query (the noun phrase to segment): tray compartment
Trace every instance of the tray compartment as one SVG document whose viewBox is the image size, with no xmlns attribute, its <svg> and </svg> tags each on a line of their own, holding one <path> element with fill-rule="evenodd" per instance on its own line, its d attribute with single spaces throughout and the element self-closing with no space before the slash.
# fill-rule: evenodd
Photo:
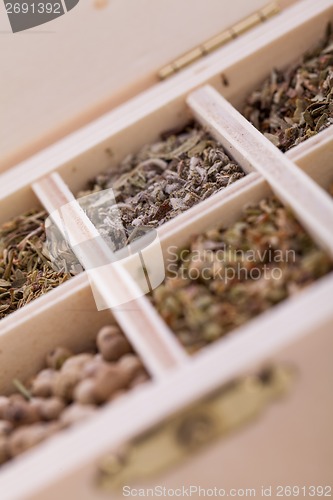
<svg viewBox="0 0 333 500">
<path fill-rule="evenodd" d="M 170 232 L 162 238 L 162 243 L 165 248 L 187 248 L 188 242 L 191 235 L 199 234 L 217 226 L 228 227 L 234 222 L 238 220 L 244 206 L 257 203 L 264 198 L 272 196 L 272 192 L 264 181 L 259 179 L 250 186 L 243 190 L 242 195 L 237 197 L 227 199 L 217 207 L 213 208 L 199 219 L 193 220 L 189 224 L 180 225 L 172 232 Z M 234 337 L 244 341 L 245 337 L 249 331 L 261 331 L 265 329 L 271 332 L 274 337 L 280 335 L 278 328 L 274 326 L 278 318 L 284 318 L 287 331 L 292 335 L 292 330 L 300 326 L 296 324 L 292 326 L 292 322 L 299 323 L 300 319 L 296 321 L 290 318 L 298 316 L 292 312 L 297 303 L 302 301 L 302 297 L 306 297 L 313 290 L 320 288 L 325 281 L 332 284 L 332 272 L 330 274 L 303 290 L 292 296 L 283 300 L 283 301 L 240 326 L 233 329 L 230 333 L 216 341 L 216 343 L 228 345 Z M 171 260 L 166 262 L 166 267 L 173 266 L 173 254 Z M 215 343 L 213 342 L 211 347 L 206 348 L 213 350 Z M 330 321 L 333 321 L 333 317 L 329 313 Z M 289 316 L 291 323 L 287 322 Z M 276 341 L 275 337 L 272 341 Z"/>
<path fill-rule="evenodd" d="M 321 244 L 333 255 L 333 238 L 331 230 L 333 223 L 333 206 L 328 196 L 305 174 L 292 162 L 279 151 L 253 127 L 221 96 L 209 85 L 196 91 L 189 96 L 188 101 L 199 120 L 206 125 L 215 137 L 219 138 L 227 150 L 232 151 L 235 159 L 246 161 L 270 182 L 271 186 L 281 199 L 285 203 L 291 207 L 299 219 Z"/>
<path fill-rule="evenodd" d="M 0 382 L 1 393 L 7 393 L 13 390 L 12 381 L 16 377 L 24 382 L 41 369 L 46 355 L 59 344 L 74 351 L 90 349 L 98 329 L 106 324 L 115 322 L 109 310 L 98 312 L 96 308 L 87 277 L 84 273 L 52 292 L 52 299 L 46 295 L 29 305 L 30 314 L 22 316 L 13 315 L 4 322 L 0 336 L 1 375 Z M 51 327 L 50 332 L 45 333 Z"/>
<path fill-rule="evenodd" d="M 59 432 L 79 422 L 87 417 L 91 418 L 98 413 L 100 406 L 111 406 L 119 391 L 126 395 L 146 382 L 150 378 L 144 369 L 144 362 L 141 366 L 135 359 L 124 359 L 133 355 L 129 345 L 123 346 L 120 352 L 116 346 L 110 353 L 110 343 L 104 341 L 105 350 L 97 349 L 96 339 L 101 327 L 118 326 L 109 310 L 100 313 L 96 310 L 90 287 L 86 281 L 81 278 L 81 283 L 65 295 L 61 295 L 57 301 L 38 311 L 22 327 L 18 325 L 0 336 L 1 367 L 0 396 L 24 394 L 23 400 L 10 400 L 11 408 L 6 410 L 4 400 L 1 409 L 4 413 L 0 419 L 14 423 L 7 442 L 11 456 L 21 455 L 23 450 L 30 451 L 38 445 L 38 441 L 33 445 L 36 424 L 40 432 L 47 432 L 50 427 L 56 427 L 46 439 L 59 435 Z M 84 375 L 82 364 L 73 368 L 73 363 L 80 359 L 67 360 L 72 366 L 51 365 L 54 377 L 49 389 L 39 387 L 38 392 L 33 391 L 32 379 L 47 367 L 46 357 L 59 347 L 69 349 L 73 355 L 80 354 L 90 354 L 90 361 L 97 363 L 94 373 Z M 44 406 L 44 413 L 39 413 L 40 404 L 48 402 L 52 396 L 64 405 L 60 413 Z M 84 388 L 85 394 L 74 394 L 82 380 L 90 382 L 92 386 L 88 392 Z M 31 430 L 30 441 L 27 434 L 14 444 L 13 439 L 16 432 L 28 432 L 29 425 Z M 57 324 L 49 336 L 45 334 L 46 325 L 51 321 Z M 28 398 L 27 393 L 15 386 L 18 380 L 30 393 L 29 402 L 23 402 Z M 142 379 L 137 381 L 139 385 L 133 384 L 139 375 Z M 85 417 L 80 416 L 80 412 L 85 412 Z M 98 359 L 103 352 L 103 359 Z M 95 353 L 101 353 L 96 358 Z"/>
<path fill-rule="evenodd" d="M 44 221 L 48 216 L 39 200 L 34 194 L 30 186 L 25 196 L 12 205 L 3 200 L 0 201 L 1 211 L 1 227 L 3 223 L 3 239 L 4 249 L 0 251 L 4 257 L 4 271 L 0 274 L 4 282 L 1 293 L 5 294 L 1 303 L 4 307 L 8 307 L 8 299 L 12 289 L 16 291 L 15 304 L 24 299 L 24 305 L 8 313 L 8 309 L 4 309 L 3 314 L 5 315 L 1 320 L 0 332 L 4 321 L 13 314 L 18 314 L 37 298 L 44 284 L 44 277 L 50 274 L 47 279 L 51 287 L 51 279 L 60 286 L 71 277 L 65 273 L 58 273 L 55 269 L 49 268 L 44 265 L 43 259 L 48 260 L 45 255 L 41 256 L 42 248 L 39 248 L 39 243 L 45 241 Z M 20 263 L 16 263 L 16 260 L 23 250 L 28 253 Z M 25 287 L 27 281 L 30 290 L 28 298 L 21 291 L 25 292 L 29 291 L 29 289 Z M 38 265 L 35 271 L 33 266 L 30 272 L 28 267 L 31 265 L 35 266 Z M 24 217 L 26 216 L 32 219 L 26 223 Z M 34 214 L 38 215 L 38 219 L 34 220 Z M 55 287 L 45 292 L 50 293 Z M 16 234 L 15 240 L 10 238 Z M 15 285 L 9 287 L 8 282 Z M 6 274 L 9 269 L 11 274 Z M 31 301 L 30 293 L 33 297 Z M 36 270 L 40 272 L 37 275 Z M 14 220 L 19 217 L 18 221 Z M 18 246 L 18 241 L 21 246 Z"/>
</svg>

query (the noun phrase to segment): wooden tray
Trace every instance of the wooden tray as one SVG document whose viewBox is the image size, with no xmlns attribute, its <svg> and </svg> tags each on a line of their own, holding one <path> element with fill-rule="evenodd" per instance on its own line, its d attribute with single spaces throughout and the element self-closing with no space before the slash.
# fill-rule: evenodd
<svg viewBox="0 0 333 500">
<path fill-rule="evenodd" d="M 333 408 L 330 384 L 333 374 L 331 359 L 333 320 L 331 300 L 333 292 L 333 275 L 329 274 L 293 298 L 289 299 L 190 358 L 144 296 L 112 311 L 97 312 L 88 278 L 85 272 L 0 321 L 0 388 L 9 392 L 13 377 L 25 379 L 38 370 L 46 353 L 56 345 L 64 345 L 83 350 L 100 325 L 117 320 L 152 374 L 152 381 L 116 403 L 109 404 L 90 420 L 58 435 L 2 468 L 0 475 L 0 488 L 5 498 L 54 499 L 65 498 L 96 499 L 123 497 L 116 487 L 125 484 L 140 484 L 146 487 L 162 484 L 172 488 L 193 482 L 203 487 L 256 488 L 259 493 L 261 486 L 330 485 L 333 456 L 331 425 Z M 330 0 L 304 0 L 169 79 L 155 86 L 62 141 L 2 175 L 0 185 L 1 221 L 6 220 L 39 203 L 51 212 L 62 203 L 76 203 L 73 195 L 94 175 L 115 164 L 127 154 L 156 139 L 161 131 L 185 123 L 191 115 L 206 126 L 248 173 L 245 178 L 162 226 L 158 231 L 163 250 L 170 245 L 184 245 L 192 234 L 218 224 L 228 225 L 238 218 L 245 204 L 255 202 L 273 193 L 292 208 L 314 239 L 333 256 L 333 202 L 325 190 L 333 178 L 333 127 L 329 128 L 283 155 L 237 112 L 244 98 L 270 71 L 272 64 L 282 66 L 292 61 L 319 39 L 328 20 L 333 21 L 333 6 Z M 288 384 L 290 391 L 286 399 L 269 407 L 259 420 L 222 439 L 187 461 L 179 462 L 190 453 L 180 452 L 176 444 L 168 447 L 170 467 L 147 479 L 158 465 L 162 449 L 157 446 L 170 431 L 175 413 L 181 422 L 188 417 L 187 409 L 192 405 L 194 414 L 207 409 L 201 399 L 235 380 L 248 382 L 268 362 L 283 372 L 283 366 L 291 366 L 296 374 Z M 140 441 L 148 444 L 147 471 L 136 462 L 136 475 L 124 468 L 116 473 L 105 465 L 116 458 L 111 453 L 125 443 L 130 443 L 134 452 L 141 449 L 136 437 L 148 432 Z M 123 290 L 134 290 L 136 285 L 121 266 L 112 274 L 98 277 L 97 286 L 101 295 L 108 299 Z M 80 213 L 80 225 L 89 231 L 89 221 Z M 230 85 L 223 86 L 226 77 Z"/>
</svg>

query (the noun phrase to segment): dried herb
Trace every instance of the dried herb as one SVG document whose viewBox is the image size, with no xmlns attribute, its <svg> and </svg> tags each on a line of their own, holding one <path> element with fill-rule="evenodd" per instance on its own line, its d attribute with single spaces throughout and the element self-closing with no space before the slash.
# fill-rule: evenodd
<svg viewBox="0 0 333 500">
<path fill-rule="evenodd" d="M 162 134 L 161 141 L 144 146 L 137 154 L 129 156 L 116 168 L 97 176 L 89 185 L 87 190 L 79 193 L 78 198 L 109 188 L 113 189 L 117 205 L 112 207 L 107 204 L 95 207 L 90 203 L 83 205 L 90 219 L 94 221 L 103 236 L 111 245 L 115 242 L 115 248 L 123 246 L 124 230 L 127 239 L 137 227 L 154 228 L 177 216 L 196 204 L 228 186 L 245 175 L 241 168 L 228 157 L 219 143 L 197 124 L 191 124 L 180 130 Z"/>
<path fill-rule="evenodd" d="M 45 232 L 44 223 L 47 216 L 45 211 L 32 210 L 15 218 L 1 226 L 0 231 L 0 319 L 58 286 L 69 278 L 69 274 L 62 272 L 55 271 L 44 249 L 45 239 Z"/>
<path fill-rule="evenodd" d="M 300 62 L 289 66 L 283 70 L 273 69 L 269 78 L 265 80 L 260 88 L 252 93 L 247 100 L 244 110 L 245 117 L 270 140 L 284 152 L 321 131 L 333 123 L 333 36 L 330 24 L 324 38 L 317 47 L 305 54 Z"/>
<path fill-rule="evenodd" d="M 179 250 L 177 254 L 170 254 L 167 269 L 167 275 L 163 284 L 153 291 L 152 300 L 163 318 L 190 353 L 221 337 L 300 290 L 322 276 L 333 268 L 331 260 L 312 240 L 289 211 L 280 204 L 275 198 L 262 200 L 258 205 L 246 207 L 243 217 L 227 229 L 213 229 L 192 238 L 189 247 Z"/>
<path fill-rule="evenodd" d="M 8 396 L 0 396 L 0 465 L 38 444 L 57 432 L 93 415 L 99 406 L 118 398 L 130 390 L 146 382 L 149 378 L 139 358 L 134 354 L 130 345 L 117 325 L 104 326 L 98 333 L 95 349 L 90 352 L 75 354 L 63 347 L 58 347 L 47 355 L 44 368 L 25 385 L 16 378 L 12 383 L 19 391 Z"/>
</svg>

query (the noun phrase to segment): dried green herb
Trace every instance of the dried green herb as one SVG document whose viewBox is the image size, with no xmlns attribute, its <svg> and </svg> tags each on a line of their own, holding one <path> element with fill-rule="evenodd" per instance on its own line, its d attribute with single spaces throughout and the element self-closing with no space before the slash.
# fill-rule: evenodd
<svg viewBox="0 0 333 500">
<path fill-rule="evenodd" d="M 193 352 L 221 337 L 300 290 L 333 269 L 332 261 L 313 241 L 289 211 L 280 204 L 275 198 L 262 200 L 258 205 L 246 207 L 243 217 L 227 229 L 213 229 L 192 238 L 189 247 L 179 250 L 177 254 L 170 254 L 165 282 L 152 292 L 152 300 L 160 314 L 189 352 Z"/>
<path fill-rule="evenodd" d="M 269 78 L 264 81 L 260 88 L 253 92 L 248 98 L 244 110 L 245 117 L 270 140 L 284 152 L 321 131 L 333 123 L 333 38 L 331 25 L 328 25 L 325 36 L 318 46 L 304 55 L 301 61 L 282 70 L 273 69 Z"/>
<path fill-rule="evenodd" d="M 64 347 L 58 347 L 46 356 L 45 367 L 24 385 L 21 381 L 14 379 L 13 384 L 18 391 L 8 396 L 0 396 L 0 465 L 28 450 L 57 432 L 93 415 L 100 406 L 121 397 L 128 391 L 145 383 L 149 377 L 140 359 L 134 354 L 130 345 L 117 325 L 110 325 L 102 328 L 97 334 L 96 343 L 92 351 L 75 354 Z"/>
<path fill-rule="evenodd" d="M 3 318 L 38 297 L 58 286 L 69 278 L 69 273 L 55 271 L 44 250 L 45 238 L 45 232 L 44 223 L 47 216 L 45 211 L 32 210 L 11 220 L 0 227 L 0 318 Z"/>
<path fill-rule="evenodd" d="M 191 124 L 179 131 L 171 131 L 163 134 L 160 141 L 143 147 L 137 154 L 129 156 L 116 168 L 99 175 L 89 183 L 87 190 L 79 193 L 78 198 L 109 188 L 113 189 L 117 205 L 112 207 L 100 204 L 96 207 L 89 203 L 84 207 L 90 219 L 94 221 L 104 238 L 119 243 L 118 247 L 123 245 L 124 228 L 127 239 L 137 227 L 154 228 L 175 217 L 196 204 L 228 186 L 245 175 L 241 168 L 228 157 L 219 143 L 197 124 Z"/>
</svg>

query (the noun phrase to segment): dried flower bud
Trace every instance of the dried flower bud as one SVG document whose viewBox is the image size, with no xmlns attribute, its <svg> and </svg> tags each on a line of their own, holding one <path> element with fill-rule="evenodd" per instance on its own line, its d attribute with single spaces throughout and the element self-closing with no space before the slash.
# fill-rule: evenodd
<svg viewBox="0 0 333 500">
<path fill-rule="evenodd" d="M 94 378 L 95 384 L 95 398 L 98 403 L 103 403 L 109 399 L 113 393 L 120 389 L 123 389 L 127 384 L 127 378 L 121 369 L 117 366 L 109 365 L 111 366 L 104 366 L 99 370 Z"/>
<path fill-rule="evenodd" d="M 5 411 L 8 407 L 9 403 L 9 399 L 5 396 L 0 396 L 0 419 L 2 419 Z"/>
<path fill-rule="evenodd" d="M 52 369 L 45 369 L 38 373 L 36 377 L 33 380 L 31 386 L 31 392 L 33 396 L 46 398 L 51 396 L 53 392 L 53 387 L 55 379 L 57 372 Z"/>
<path fill-rule="evenodd" d="M 88 378 L 81 381 L 76 387 L 74 393 L 74 400 L 78 403 L 85 405 L 92 405 L 96 404 L 95 391 L 95 382 L 92 378 Z"/>
<path fill-rule="evenodd" d="M 13 429 L 14 428 L 12 423 L 8 421 L 4 420 L 0 420 L 0 438 L 3 437 L 5 437 L 9 435 Z M 0 462 L 1 464 L 1 459 Z"/>
<path fill-rule="evenodd" d="M 94 358 L 86 363 L 82 371 L 82 378 L 91 377 L 93 377 L 101 367 L 102 366 L 109 366 L 109 363 L 105 362 L 103 359 L 101 354 L 98 354 L 94 356 Z"/>
<path fill-rule="evenodd" d="M 52 351 L 47 355 L 46 362 L 48 367 L 57 370 L 61 369 L 65 361 L 73 355 L 69 349 L 62 347 L 58 347 Z"/>
<path fill-rule="evenodd" d="M 39 423 L 35 423 L 37 424 L 22 427 L 15 430 L 8 440 L 8 448 L 10 456 L 14 457 L 20 454 L 38 444 L 44 440 L 48 435 L 48 431 L 47 424 Z"/>
<path fill-rule="evenodd" d="M 103 327 L 98 334 L 97 339 L 97 344 L 98 348 L 102 355 L 105 361 L 116 361 L 122 356 L 132 351 L 131 346 L 125 337 L 121 333 L 118 327 L 115 326 Z"/>
<path fill-rule="evenodd" d="M 36 423 L 39 419 L 39 417 L 37 409 L 22 397 L 22 399 L 19 395 L 15 395 L 10 397 L 10 403 L 8 407 L 4 413 L 4 419 L 7 420 L 15 425 L 22 425 Z"/>
<path fill-rule="evenodd" d="M 33 405 L 37 410 L 39 415 L 42 420 L 50 421 L 58 419 L 65 407 L 65 404 L 63 400 L 57 397 L 52 397 L 47 399 L 39 398 L 35 398 L 31 401 L 31 405 Z"/>
<path fill-rule="evenodd" d="M 83 353 L 81 354 L 75 355 L 67 359 L 64 363 L 61 369 L 61 372 L 71 371 L 75 370 L 80 371 L 84 368 L 85 364 L 93 359 L 93 354 L 87 353 Z"/>
<path fill-rule="evenodd" d="M 117 364 L 121 372 L 127 381 L 127 385 L 136 377 L 146 372 L 140 359 L 134 354 L 127 354 L 121 358 Z"/>
<path fill-rule="evenodd" d="M 79 369 L 71 368 L 70 370 L 69 368 L 66 370 L 62 370 L 58 372 L 54 382 L 53 393 L 56 396 L 66 401 L 71 401 L 73 397 L 74 388 L 79 382 L 81 378 L 81 374 Z"/>
</svg>

